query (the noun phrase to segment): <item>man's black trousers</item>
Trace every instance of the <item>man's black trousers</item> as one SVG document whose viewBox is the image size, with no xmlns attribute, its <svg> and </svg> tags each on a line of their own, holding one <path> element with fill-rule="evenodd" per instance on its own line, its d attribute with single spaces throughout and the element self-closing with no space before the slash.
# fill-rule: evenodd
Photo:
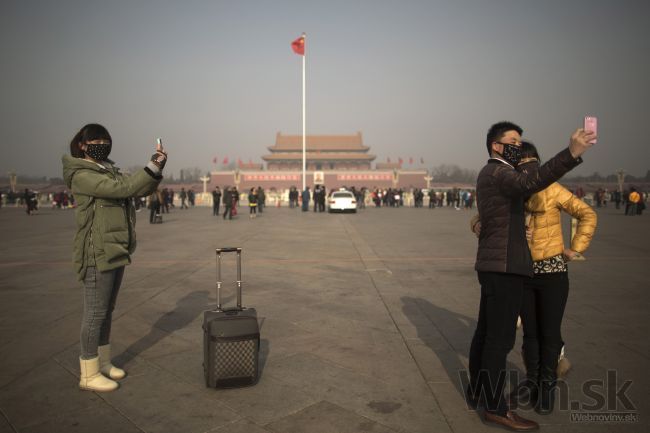
<svg viewBox="0 0 650 433">
<path fill-rule="evenodd" d="M 531 278 L 513 274 L 486 272 L 478 272 L 478 277 L 481 287 L 479 314 L 476 329 L 471 343 L 469 359 L 470 381 L 470 391 L 476 397 L 480 397 L 487 411 L 493 413 L 504 416 L 508 409 L 503 393 L 506 377 L 506 358 L 515 343 L 517 317 L 520 312 L 525 281 Z"/>
</svg>

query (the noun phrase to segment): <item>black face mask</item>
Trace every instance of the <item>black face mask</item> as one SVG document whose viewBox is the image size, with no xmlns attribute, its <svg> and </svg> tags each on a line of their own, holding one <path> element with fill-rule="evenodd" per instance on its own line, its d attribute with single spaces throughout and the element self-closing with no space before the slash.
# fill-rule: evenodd
<svg viewBox="0 0 650 433">
<path fill-rule="evenodd" d="M 519 163 L 521 159 L 522 154 L 521 150 L 521 146 L 517 146 L 510 144 L 497 142 L 504 146 L 503 152 L 499 154 L 505 161 L 512 165 L 516 167 Z"/>
<path fill-rule="evenodd" d="M 85 151 L 85 154 L 98 161 L 105 161 L 108 157 L 111 151 L 112 145 L 111 143 L 102 143 L 100 144 L 87 144 L 87 147 Z"/>
</svg>

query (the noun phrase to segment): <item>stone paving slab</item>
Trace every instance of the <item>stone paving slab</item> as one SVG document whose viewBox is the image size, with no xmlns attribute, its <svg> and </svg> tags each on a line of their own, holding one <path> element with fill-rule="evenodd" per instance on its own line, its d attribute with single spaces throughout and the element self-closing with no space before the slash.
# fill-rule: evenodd
<svg viewBox="0 0 650 433">
<path fill-rule="evenodd" d="M 277 421 L 267 427 L 272 431 L 286 433 L 328 433 L 334 431 L 342 433 L 366 432 L 381 433 L 389 433 L 396 432 L 367 418 L 362 417 L 352 412 L 341 407 L 326 401 L 322 401 L 307 408 L 301 412 Z"/>
<path fill-rule="evenodd" d="M 162 225 L 149 225 L 143 212 L 138 215 L 138 249 L 127 271 L 114 315 L 112 339 L 116 364 L 125 366 L 129 374 L 114 393 L 99 394 L 78 390 L 78 361 L 82 292 L 69 263 L 74 225 L 72 212 L 43 209 L 38 216 L 27 217 L 21 209 L 0 208 L 0 423 L 0 432 L 253 432 L 495 432 L 464 404 L 460 379 L 467 367 L 467 354 L 477 315 L 479 288 L 473 268 L 477 240 L 467 230 L 471 212 L 442 209 L 365 209 L 354 215 L 333 215 L 272 208 L 252 221 L 243 214 L 232 222 L 213 217 L 208 209 L 173 210 Z M 590 380 L 605 380 L 609 371 L 616 371 L 617 379 L 609 388 L 619 389 L 627 379 L 632 383 L 626 392 L 641 420 L 632 424 L 571 422 L 569 410 L 558 410 L 544 418 L 525 408 L 520 411 L 541 423 L 543 432 L 615 432 L 648 430 L 650 345 L 647 340 L 649 299 L 650 237 L 648 216 L 626 218 L 610 208 L 598 210 L 600 227 L 584 262 L 570 265 L 571 289 L 562 332 L 573 367 L 566 383 L 566 403 L 591 403 L 582 386 Z M 244 305 L 256 306 L 262 328 L 260 384 L 237 390 L 205 389 L 202 367 L 202 312 L 216 305 L 214 247 L 234 245 L 244 247 Z M 510 370 L 521 372 L 520 336 L 508 359 Z M 234 279 L 233 261 L 224 262 L 224 280 Z M 223 302 L 232 304 L 235 295 L 226 287 Z"/>
</svg>

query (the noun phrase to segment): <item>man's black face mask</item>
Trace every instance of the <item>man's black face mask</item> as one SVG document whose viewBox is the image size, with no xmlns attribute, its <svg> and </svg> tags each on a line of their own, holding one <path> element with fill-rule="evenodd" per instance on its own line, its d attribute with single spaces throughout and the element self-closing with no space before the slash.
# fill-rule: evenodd
<svg viewBox="0 0 650 433">
<path fill-rule="evenodd" d="M 512 144 L 507 143 L 497 142 L 498 144 L 502 144 L 504 147 L 502 153 L 496 152 L 498 154 L 507 162 L 512 165 L 516 167 L 519 163 L 521 159 L 521 146 L 517 146 Z"/>
</svg>

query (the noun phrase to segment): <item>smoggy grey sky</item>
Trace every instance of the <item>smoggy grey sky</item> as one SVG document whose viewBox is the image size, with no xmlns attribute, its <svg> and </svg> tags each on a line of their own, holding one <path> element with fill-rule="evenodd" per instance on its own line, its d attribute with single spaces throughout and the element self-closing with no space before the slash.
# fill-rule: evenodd
<svg viewBox="0 0 650 433">
<path fill-rule="evenodd" d="M 107 126 L 114 139 L 112 158 L 122 167 L 145 164 L 155 147 L 155 138 L 161 136 L 170 155 L 168 167 L 177 176 L 180 169 L 197 166 L 209 171 L 213 157 L 259 161 L 278 133 L 301 134 L 301 58 L 290 50 L 290 43 L 304 31 L 307 35 L 307 134 L 353 134 L 360 130 L 378 161 L 414 158 L 424 157 L 426 167 L 448 162 L 478 170 L 486 160 L 485 133 L 491 124 L 502 119 L 518 122 L 546 159 L 567 145 L 569 136 L 587 114 L 599 116 L 599 142 L 574 174 L 611 173 L 621 167 L 633 175 L 644 175 L 650 167 L 650 142 L 647 131 L 650 113 L 650 0 L 580 0 L 318 1 L 153 1 L 69 1 L 3 0 L 0 10 L 0 147 L 0 175 L 12 169 L 21 174 L 61 176 L 60 155 L 68 151 L 70 138 L 86 123 L 97 122 Z"/>
</svg>

